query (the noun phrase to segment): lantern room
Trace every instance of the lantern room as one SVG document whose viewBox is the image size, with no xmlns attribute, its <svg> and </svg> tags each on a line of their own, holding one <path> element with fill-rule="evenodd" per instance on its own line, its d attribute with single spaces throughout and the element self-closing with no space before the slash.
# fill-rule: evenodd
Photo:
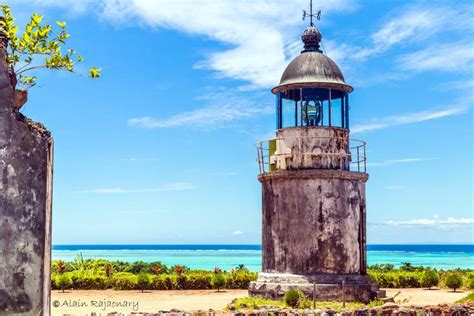
<svg viewBox="0 0 474 316">
<path fill-rule="evenodd" d="M 284 71 L 278 86 L 271 90 L 276 96 L 277 129 L 292 127 L 315 127 L 319 126 L 345 128 L 349 129 L 349 94 L 354 89 L 345 83 L 341 70 L 331 59 L 324 54 L 320 48 L 321 34 L 314 26 L 309 26 L 302 34 L 304 48 L 300 55 L 293 60 Z"/>
</svg>

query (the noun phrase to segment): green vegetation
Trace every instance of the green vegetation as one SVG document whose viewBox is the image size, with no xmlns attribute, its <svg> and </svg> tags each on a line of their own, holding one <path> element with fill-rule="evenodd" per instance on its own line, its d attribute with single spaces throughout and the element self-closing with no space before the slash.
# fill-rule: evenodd
<svg viewBox="0 0 474 316">
<path fill-rule="evenodd" d="M 454 292 L 461 287 L 463 283 L 463 279 L 461 275 L 460 274 L 456 272 L 451 272 L 447 277 L 445 283 L 447 287 L 453 289 Z"/>
<path fill-rule="evenodd" d="M 461 299 L 455 302 L 458 303 L 474 303 L 474 292 L 469 294 L 468 295 Z"/>
<path fill-rule="evenodd" d="M 213 287 L 217 289 L 218 293 L 220 290 L 220 289 L 224 287 L 226 283 L 226 280 L 221 270 L 217 268 L 216 268 L 214 272 L 214 275 L 212 279 L 212 283 Z"/>
<path fill-rule="evenodd" d="M 66 22 L 60 21 L 56 22 L 57 30 L 53 31 L 53 27 L 48 24 L 42 25 L 43 16 L 33 13 L 22 34 L 18 35 L 18 28 L 11 13 L 10 7 L 6 5 L 1 5 L 3 20 L 0 20 L 0 27 L 2 27 L 9 41 L 7 49 L 7 61 L 15 78 L 22 87 L 26 89 L 36 85 L 36 76 L 26 75 L 31 71 L 42 69 L 65 70 L 69 72 L 73 72 L 76 65 L 83 61 L 83 57 L 79 55 L 75 57 L 76 51 L 72 49 L 63 50 L 67 40 L 70 36 L 66 30 Z M 90 67 L 89 72 L 89 76 L 93 78 L 100 77 L 101 68 Z"/>
<path fill-rule="evenodd" d="M 138 288 L 142 291 L 142 293 L 147 289 L 149 289 L 152 283 L 152 280 L 149 274 L 142 272 L 140 272 L 137 277 L 137 284 Z"/>
<path fill-rule="evenodd" d="M 52 289 L 81 289 L 85 290 L 94 289 L 137 290 L 143 291 L 153 290 L 211 289 L 247 289 L 251 281 L 256 280 L 257 273 L 251 272 L 242 265 L 230 271 L 223 271 L 217 267 L 214 271 L 192 270 L 185 266 L 179 265 L 168 267 L 160 262 L 145 263 L 141 261 L 130 263 L 115 261 L 84 259 L 79 252 L 73 262 L 65 262 L 60 260 L 52 262 Z"/>
<path fill-rule="evenodd" d="M 244 297 L 242 298 L 236 299 L 231 303 L 234 307 L 236 310 L 254 309 L 266 307 L 265 308 L 277 307 L 281 308 L 288 307 L 283 300 L 273 300 L 264 298 L 256 297 Z M 229 309 L 229 306 L 227 306 L 227 309 Z"/>
<path fill-rule="evenodd" d="M 431 269 L 425 269 L 421 277 L 421 284 L 423 287 L 427 287 L 429 289 L 434 286 L 437 286 L 439 282 L 439 276 L 437 272 Z"/>
<path fill-rule="evenodd" d="M 284 301 L 288 306 L 292 307 L 296 307 L 299 305 L 300 301 L 307 297 L 305 295 L 302 291 L 295 290 L 291 290 L 287 292 L 284 297 Z"/>
<path fill-rule="evenodd" d="M 449 288 L 448 284 L 446 283 L 449 276 L 453 273 L 459 275 L 466 289 L 469 289 L 472 281 L 474 287 L 474 274 L 473 270 L 466 269 L 444 270 L 431 269 L 426 267 L 414 266 L 407 262 L 408 263 L 403 263 L 401 267 L 397 269 L 392 265 L 388 264 L 382 265 L 374 265 L 368 267 L 368 272 L 372 280 L 378 283 L 380 288 L 417 288 L 426 287 L 428 288 L 436 286 L 444 288 Z"/>
<path fill-rule="evenodd" d="M 55 277 L 55 282 L 57 287 L 63 291 L 61 292 L 65 292 L 65 289 L 67 289 L 71 287 L 73 283 L 71 278 L 69 275 L 65 274 L 60 274 L 56 276 Z"/>
<path fill-rule="evenodd" d="M 192 270 L 182 265 L 176 265 L 168 267 L 160 262 L 147 263 L 140 261 L 131 263 L 115 261 L 84 259 L 79 252 L 73 262 L 65 262 L 61 260 L 53 261 L 52 266 L 52 289 L 104 289 L 127 290 L 174 290 L 197 289 L 247 289 L 251 281 L 257 280 L 257 273 L 249 271 L 245 266 L 241 265 L 229 271 L 223 271 L 217 267 L 213 271 L 197 270 Z M 454 289 L 450 275 L 454 274 L 462 278 L 461 287 L 458 283 L 455 289 L 474 289 L 474 271 L 457 269 L 448 271 L 432 269 L 405 264 L 398 269 L 391 265 L 378 265 L 370 266 L 368 271 L 373 281 L 378 282 L 381 288 L 415 288 L 439 286 L 444 288 L 449 287 Z M 301 300 L 300 305 L 309 305 L 310 301 Z M 73 284 L 65 280 L 69 278 Z M 66 275 L 61 280 L 60 275 Z"/>
<path fill-rule="evenodd" d="M 301 298 L 299 291 L 288 291 L 291 292 L 299 292 L 296 294 L 291 294 L 292 297 L 298 297 L 298 303 L 294 306 L 287 303 L 285 301 L 287 295 L 285 295 L 285 299 L 281 300 L 274 300 L 255 297 L 247 297 L 236 299 L 231 303 L 236 310 L 241 310 L 276 307 L 283 308 L 289 308 L 293 307 L 302 309 L 307 308 L 312 308 L 313 305 L 312 300 L 303 295 Z M 325 310 L 329 309 L 338 312 L 345 310 L 351 310 L 360 308 L 381 306 L 385 302 L 376 300 L 366 304 L 359 302 L 346 302 L 346 307 L 343 307 L 342 302 L 330 301 L 317 301 L 315 306 L 319 309 Z M 230 303 L 226 308 L 230 310 Z M 293 300 L 292 304 L 294 304 Z"/>
</svg>

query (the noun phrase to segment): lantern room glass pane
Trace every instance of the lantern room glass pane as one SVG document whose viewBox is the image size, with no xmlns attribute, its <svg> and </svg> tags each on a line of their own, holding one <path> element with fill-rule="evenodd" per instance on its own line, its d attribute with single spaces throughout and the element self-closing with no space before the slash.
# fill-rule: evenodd
<svg viewBox="0 0 474 316">
<path fill-rule="evenodd" d="M 299 126 L 323 126 L 344 128 L 348 128 L 348 115 L 347 110 L 348 96 L 346 92 L 334 89 L 316 88 L 304 88 L 300 89 L 293 89 L 281 92 L 277 94 L 276 106 L 277 110 L 277 129 Z"/>
<path fill-rule="evenodd" d="M 341 117 L 342 119 L 342 101 L 341 97 L 336 99 L 332 99 L 331 102 L 331 110 L 332 114 L 331 121 L 331 126 L 338 127 L 343 127 Z"/>
</svg>

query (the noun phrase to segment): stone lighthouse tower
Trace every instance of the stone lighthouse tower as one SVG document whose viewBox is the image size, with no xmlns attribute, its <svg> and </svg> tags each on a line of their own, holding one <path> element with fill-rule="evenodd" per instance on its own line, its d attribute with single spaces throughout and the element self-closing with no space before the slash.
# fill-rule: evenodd
<svg viewBox="0 0 474 316">
<path fill-rule="evenodd" d="M 283 73 L 279 85 L 271 90 L 276 97 L 276 135 L 274 139 L 260 142 L 257 146 L 260 172 L 258 179 L 262 185 L 262 269 L 257 281 L 252 283 L 249 290 L 251 296 L 281 297 L 288 289 L 299 289 L 312 296 L 313 290 L 317 299 L 340 299 L 344 290 L 345 299 L 367 301 L 377 296 L 377 286 L 370 279 L 366 272 L 366 199 L 365 184 L 368 179 L 366 171 L 365 142 L 350 139 L 349 118 L 349 95 L 354 89 L 346 83 L 339 68 L 321 49 L 321 33 L 312 23 L 302 34 L 304 47 L 299 56 L 292 60 Z"/>
</svg>

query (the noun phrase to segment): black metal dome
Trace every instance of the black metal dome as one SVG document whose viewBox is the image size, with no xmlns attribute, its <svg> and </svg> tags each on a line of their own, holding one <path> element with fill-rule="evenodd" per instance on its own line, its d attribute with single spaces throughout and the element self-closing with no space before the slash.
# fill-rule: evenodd
<svg viewBox="0 0 474 316">
<path fill-rule="evenodd" d="M 344 77 L 337 64 L 321 52 L 320 47 L 320 42 L 322 37 L 319 31 L 315 27 L 310 26 L 303 32 L 302 37 L 304 44 L 304 49 L 299 56 L 292 60 L 283 73 L 279 85 L 271 90 L 274 93 L 293 88 L 312 87 L 331 88 L 341 90 L 347 92 L 352 92 L 353 88 L 345 83 Z"/>
</svg>

